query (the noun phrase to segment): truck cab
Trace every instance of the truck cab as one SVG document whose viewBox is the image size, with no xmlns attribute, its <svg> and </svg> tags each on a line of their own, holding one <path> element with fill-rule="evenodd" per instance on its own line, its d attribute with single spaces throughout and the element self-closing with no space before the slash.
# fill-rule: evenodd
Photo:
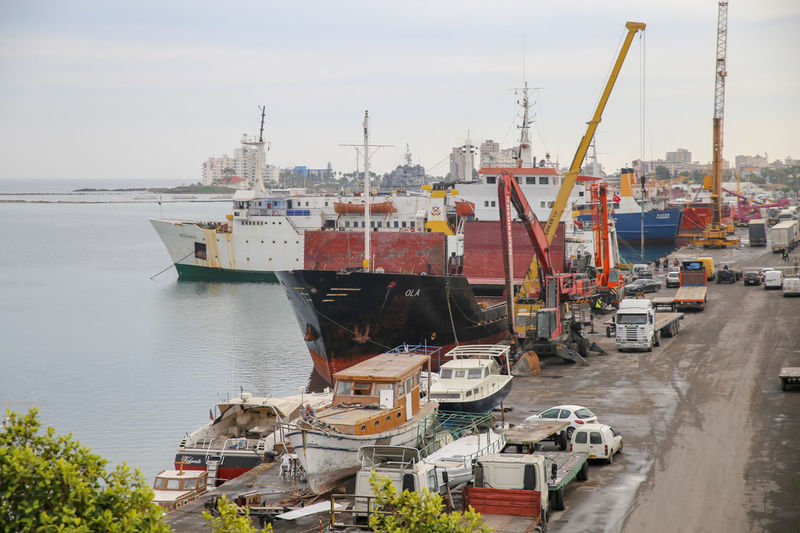
<svg viewBox="0 0 800 533">
<path fill-rule="evenodd" d="M 619 350 L 629 348 L 651 350 L 653 346 L 658 346 L 659 342 L 655 327 L 655 308 L 652 302 L 647 299 L 626 298 L 621 301 L 616 316 L 616 345 Z"/>
</svg>

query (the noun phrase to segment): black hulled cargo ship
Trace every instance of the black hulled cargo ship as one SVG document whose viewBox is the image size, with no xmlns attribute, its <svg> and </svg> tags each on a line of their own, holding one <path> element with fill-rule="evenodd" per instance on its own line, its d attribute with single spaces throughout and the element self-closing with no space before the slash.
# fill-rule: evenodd
<svg viewBox="0 0 800 533">
<path fill-rule="evenodd" d="M 477 298 L 467 279 L 457 275 L 433 275 L 305 270 L 296 270 L 277 274 L 288 295 L 316 369 L 324 378 L 331 380 L 334 373 L 402 344 L 412 344 L 442 346 L 444 353 L 459 343 L 482 344 L 498 342 L 507 335 L 506 307 L 502 298 Z M 432 361 L 433 368 L 437 368 L 440 361 Z"/>
<path fill-rule="evenodd" d="M 500 253 L 499 222 L 467 222 L 461 236 L 432 233 L 374 232 L 370 236 L 375 273 L 357 269 L 363 258 L 363 234 L 348 232 L 306 232 L 304 269 L 278 272 L 277 276 L 286 291 L 317 372 L 331 383 L 333 373 L 402 344 L 442 346 L 442 354 L 459 344 L 494 344 L 505 338 L 508 332 L 506 307 L 503 295 L 503 266 Z M 534 252 L 521 225 L 514 223 L 515 271 L 523 276 Z M 564 237 L 562 225 L 550 249 L 563 264 Z M 447 254 L 448 248 L 464 250 L 460 255 Z M 432 360 L 433 367 L 446 361 Z"/>
</svg>

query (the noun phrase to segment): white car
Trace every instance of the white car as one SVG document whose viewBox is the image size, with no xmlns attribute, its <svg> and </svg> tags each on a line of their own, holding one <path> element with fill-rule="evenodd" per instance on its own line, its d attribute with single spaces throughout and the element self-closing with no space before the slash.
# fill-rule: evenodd
<svg viewBox="0 0 800 533">
<path fill-rule="evenodd" d="M 621 452 L 623 448 L 622 435 L 607 424 L 594 424 L 587 424 L 574 432 L 570 446 L 570 451 L 580 453 L 589 453 L 589 459 L 605 459 L 609 465 L 612 463 L 614 454 Z"/>
<path fill-rule="evenodd" d="M 775 289 L 781 289 L 783 284 L 783 275 L 781 271 L 775 270 L 771 270 L 764 273 L 764 290 Z"/>
<path fill-rule="evenodd" d="M 793 277 L 784 279 L 783 286 L 783 297 L 792 296 L 800 296 L 800 278 Z"/>
<path fill-rule="evenodd" d="M 586 424 L 597 423 L 597 417 L 586 407 L 574 405 L 558 405 L 550 408 L 540 413 L 532 415 L 526 418 L 525 421 L 545 420 L 565 422 L 570 422 L 570 426 L 566 430 L 567 441 L 571 439 L 574 431 L 578 428 L 582 427 Z"/>
<path fill-rule="evenodd" d="M 666 288 L 676 287 L 680 287 L 680 272 L 674 270 L 667 273 L 665 284 Z"/>
</svg>

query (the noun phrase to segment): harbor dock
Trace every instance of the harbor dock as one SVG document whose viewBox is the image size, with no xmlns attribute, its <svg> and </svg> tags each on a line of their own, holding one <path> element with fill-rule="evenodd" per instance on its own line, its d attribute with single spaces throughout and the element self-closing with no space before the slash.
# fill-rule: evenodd
<svg viewBox="0 0 800 533">
<path fill-rule="evenodd" d="M 778 377 L 783 367 L 800 367 L 800 298 L 782 298 L 780 292 L 738 282 L 710 285 L 704 311 L 687 312 L 681 320 L 680 335 L 663 339 L 652 352 L 618 352 L 597 316 L 590 338 L 608 352 L 608 357 L 589 356 L 589 366 L 569 364 L 555 358 L 542 360 L 540 375 L 514 379 L 514 387 L 505 402 L 505 422 L 518 425 L 528 416 L 556 404 L 587 405 L 603 424 L 609 424 L 624 436 L 624 449 L 610 466 L 592 461 L 588 481 L 567 486 L 564 493 L 567 509 L 551 513 L 548 531 L 663 531 L 666 523 L 673 529 L 689 531 L 768 530 L 791 530 L 800 524 L 798 475 L 800 464 L 796 443 L 800 437 L 800 395 L 795 387 L 784 391 Z M 216 489 L 213 493 L 166 517 L 176 532 L 208 530 L 200 516 L 205 499 L 225 492 L 232 499 L 257 492 L 260 496 L 259 507 L 280 506 L 287 508 L 330 500 L 325 496 L 312 496 L 301 481 L 279 478 L 280 458 Z M 691 259 L 699 255 L 713 257 L 718 267 L 741 268 L 744 272 L 769 267 L 790 269 L 792 264 L 764 249 L 744 247 L 715 250 L 688 247 L 679 250 L 669 258 Z M 326 512 L 293 522 L 274 519 L 275 531 L 317 530 L 329 520 Z M 661 289 L 652 297 L 671 298 L 677 289 Z M 655 277 L 662 280 L 667 271 L 659 270 Z"/>
</svg>

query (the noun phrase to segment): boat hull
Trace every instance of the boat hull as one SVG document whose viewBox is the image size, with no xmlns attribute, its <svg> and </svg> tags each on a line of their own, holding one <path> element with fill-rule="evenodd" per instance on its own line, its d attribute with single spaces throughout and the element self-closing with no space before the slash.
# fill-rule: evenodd
<svg viewBox="0 0 800 533">
<path fill-rule="evenodd" d="M 331 383 L 334 373 L 402 344 L 441 346 L 444 354 L 457 344 L 494 344 L 507 336 L 507 320 L 505 304 L 499 299 L 495 305 L 481 306 L 466 277 L 408 274 L 296 270 L 276 273 L 278 278 L 287 293 L 317 372 Z M 431 360 L 432 367 L 436 368 L 446 360 Z"/>
<path fill-rule="evenodd" d="M 442 411 L 468 413 L 473 414 L 486 413 L 492 410 L 501 404 L 510 393 L 512 385 L 512 380 L 510 379 L 496 392 L 483 398 L 472 401 L 468 401 L 448 402 L 447 400 L 439 399 L 439 409 Z"/>
<path fill-rule="evenodd" d="M 387 431 L 368 435 L 351 435 L 313 430 L 300 429 L 288 432 L 286 436 L 306 472 L 309 488 L 317 494 L 322 494 L 332 489 L 338 481 L 354 474 L 362 467 L 356 453 L 363 446 L 370 445 L 417 446 L 425 432 L 423 425 L 430 423 L 436 411 L 436 402 L 424 402 L 417 413 L 404 425 Z"/>
<path fill-rule="evenodd" d="M 216 485 L 235 478 L 241 475 L 262 463 L 264 459 L 254 452 L 233 453 L 227 451 L 220 460 L 217 468 Z M 174 463 L 176 471 L 182 468 L 185 470 L 207 470 L 207 459 L 210 453 L 213 456 L 214 451 L 198 450 L 193 450 L 177 451 Z"/>
</svg>

